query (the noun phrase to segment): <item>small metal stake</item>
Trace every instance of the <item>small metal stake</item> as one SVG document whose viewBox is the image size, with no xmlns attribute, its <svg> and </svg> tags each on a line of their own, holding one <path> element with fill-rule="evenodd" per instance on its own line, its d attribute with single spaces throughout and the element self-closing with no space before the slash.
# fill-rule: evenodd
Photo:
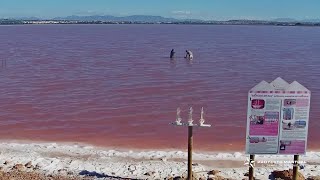
<svg viewBox="0 0 320 180">
<path fill-rule="evenodd" d="M 176 125 L 182 125 L 181 121 L 182 119 L 180 115 L 181 111 L 180 108 L 177 108 L 177 114 L 176 121 Z"/>
</svg>

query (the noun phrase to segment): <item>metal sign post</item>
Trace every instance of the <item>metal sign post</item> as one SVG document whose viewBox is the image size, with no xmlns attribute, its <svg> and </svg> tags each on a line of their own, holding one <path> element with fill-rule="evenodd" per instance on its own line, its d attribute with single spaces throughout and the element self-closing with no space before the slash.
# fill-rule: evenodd
<svg viewBox="0 0 320 180">
<path fill-rule="evenodd" d="M 299 155 L 294 155 L 294 159 L 293 170 L 293 180 L 297 180 L 298 178 L 298 172 L 299 164 L 298 163 L 299 159 Z"/>
<path fill-rule="evenodd" d="M 182 119 L 180 115 L 181 112 L 180 108 L 177 108 L 177 114 L 176 121 L 172 123 L 173 125 L 180 126 L 187 126 L 188 128 L 188 178 L 186 179 L 191 180 L 192 178 L 192 158 L 193 140 L 193 128 L 194 126 L 203 127 L 211 127 L 211 125 L 209 124 L 205 124 L 204 113 L 203 106 L 201 109 L 201 116 L 199 121 L 199 125 L 195 124 L 193 124 L 193 119 L 192 117 L 193 109 L 191 106 L 190 108 L 188 122 L 186 123 L 181 123 Z"/>
<path fill-rule="evenodd" d="M 249 164 L 249 180 L 254 180 L 254 161 L 255 155 L 250 154 L 252 155 L 250 155 Z"/>
</svg>

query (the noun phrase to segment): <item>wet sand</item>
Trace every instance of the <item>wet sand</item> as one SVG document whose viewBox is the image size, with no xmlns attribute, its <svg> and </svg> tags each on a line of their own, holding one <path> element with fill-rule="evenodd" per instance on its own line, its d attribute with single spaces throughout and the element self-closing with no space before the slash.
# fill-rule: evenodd
<svg viewBox="0 0 320 180">
<path fill-rule="evenodd" d="M 11 170 L 20 163 L 19 168 L 22 168 L 22 172 L 31 172 L 38 175 L 21 174 L 17 176 L 27 176 L 35 177 L 40 174 L 46 177 L 55 176 L 61 176 L 61 178 L 91 178 L 95 179 L 99 178 L 106 179 L 162 179 L 166 178 L 186 175 L 187 161 L 187 152 L 178 150 L 150 150 L 110 149 L 81 144 L 38 143 L 34 142 L 24 143 L 2 142 L 0 145 L 0 164 L 2 164 L 2 172 L 16 173 Z M 217 175 L 227 178 L 236 179 L 245 178 L 244 174 L 248 171 L 248 166 L 243 164 L 247 161 L 247 156 L 241 152 L 199 152 L 195 151 L 193 154 L 193 170 L 199 177 L 208 178 L 213 176 L 209 172 L 213 170 L 220 171 Z M 292 168 L 292 164 L 289 162 L 294 157 L 288 156 L 257 155 L 255 172 L 257 179 L 267 179 L 273 170 L 283 170 Z M 320 152 L 309 152 L 304 156 L 300 156 L 301 164 L 304 167 L 299 171 L 306 177 L 320 175 L 320 171 L 316 170 L 320 167 Z M 274 161 L 265 163 L 262 161 Z M 286 162 L 281 164 L 281 161 Z"/>
</svg>

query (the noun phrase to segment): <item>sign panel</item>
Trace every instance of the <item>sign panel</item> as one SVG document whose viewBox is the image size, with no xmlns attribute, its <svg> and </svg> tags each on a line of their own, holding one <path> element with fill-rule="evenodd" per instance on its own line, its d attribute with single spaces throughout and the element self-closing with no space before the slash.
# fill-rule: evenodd
<svg viewBox="0 0 320 180">
<path fill-rule="evenodd" d="M 247 130 L 246 137 L 246 154 L 305 154 L 306 150 L 308 130 L 309 113 L 310 105 L 310 91 L 296 81 L 290 84 L 280 78 L 278 78 L 270 83 L 263 81 L 250 90 L 248 96 Z"/>
</svg>

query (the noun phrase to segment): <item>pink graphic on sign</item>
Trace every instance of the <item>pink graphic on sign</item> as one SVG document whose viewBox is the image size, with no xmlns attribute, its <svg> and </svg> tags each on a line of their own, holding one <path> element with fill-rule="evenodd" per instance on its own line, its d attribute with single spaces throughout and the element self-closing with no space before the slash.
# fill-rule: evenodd
<svg viewBox="0 0 320 180">
<path fill-rule="evenodd" d="M 248 118 L 250 118 L 250 124 L 249 135 L 252 136 L 252 135 L 257 136 L 276 136 L 278 135 L 279 119 L 279 113 L 277 112 L 265 112 L 264 116 L 260 116 L 252 115 Z"/>
<path fill-rule="evenodd" d="M 251 107 L 254 109 L 263 109 L 265 105 L 265 101 L 261 99 L 253 99 L 251 102 Z"/>
<path fill-rule="evenodd" d="M 307 99 L 297 99 L 296 102 L 296 107 L 305 107 L 309 106 L 309 100 Z"/>
<path fill-rule="evenodd" d="M 305 141 L 303 140 L 281 140 L 280 143 L 279 150 L 280 154 L 304 154 L 305 152 Z"/>
</svg>

